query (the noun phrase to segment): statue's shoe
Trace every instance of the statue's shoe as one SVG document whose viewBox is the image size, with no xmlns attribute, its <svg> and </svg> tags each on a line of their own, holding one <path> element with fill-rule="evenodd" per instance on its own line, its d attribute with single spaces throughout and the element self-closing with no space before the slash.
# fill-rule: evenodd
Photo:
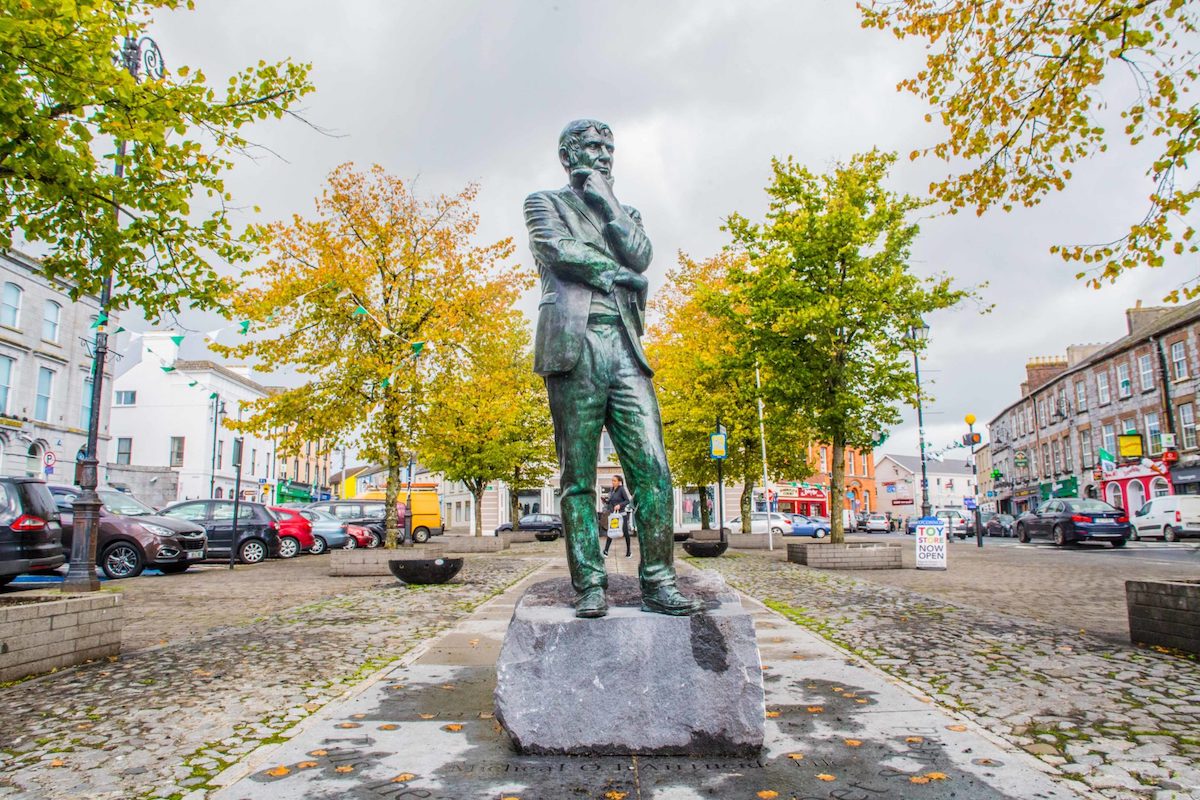
<svg viewBox="0 0 1200 800">
<path fill-rule="evenodd" d="M 581 618 L 597 618 L 605 616 L 608 610 L 604 587 L 598 586 L 593 586 L 579 593 L 575 601 L 575 616 Z"/>
<path fill-rule="evenodd" d="M 687 616 L 697 613 L 703 609 L 702 601 L 687 597 L 680 592 L 676 586 L 668 584 L 659 587 L 651 592 L 643 592 L 641 611 L 676 616 Z"/>
</svg>

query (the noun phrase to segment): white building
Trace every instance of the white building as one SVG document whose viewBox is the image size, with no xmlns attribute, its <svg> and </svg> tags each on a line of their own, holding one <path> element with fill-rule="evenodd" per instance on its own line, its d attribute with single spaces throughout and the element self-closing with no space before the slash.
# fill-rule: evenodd
<svg viewBox="0 0 1200 800">
<path fill-rule="evenodd" d="M 115 380 L 108 457 L 110 471 L 128 479 L 124 465 L 153 469 L 177 475 L 176 497 L 158 498 L 164 501 L 233 496 L 236 474 L 232 461 L 234 436 L 244 436 L 241 476 L 243 500 L 273 497 L 278 462 L 275 444 L 270 438 L 249 433 L 236 435 L 223 422 L 240 418 L 242 404 L 268 396 L 269 390 L 249 377 L 247 367 L 226 367 L 210 361 L 180 361 L 172 331 L 143 334 L 141 361 Z M 156 490 L 150 486 L 129 486 L 137 494 L 152 497 Z M 146 481 L 152 480 L 153 472 L 142 472 Z"/>
<path fill-rule="evenodd" d="M 87 295 L 74 302 L 67 294 L 68 284 L 44 278 L 36 260 L 15 251 L 0 252 L 0 474 L 16 476 L 45 476 L 52 481 L 73 482 L 76 461 L 84 452 L 91 405 L 91 350 L 99 308 L 98 299 Z M 100 453 L 105 452 L 108 415 L 108 392 L 100 410 Z M 105 369 L 105 383 L 111 380 L 110 365 Z"/>
<path fill-rule="evenodd" d="M 919 516 L 922 502 L 921 479 L 921 465 L 919 456 L 883 455 L 876 462 L 875 479 L 879 501 L 877 511 L 902 517 Z M 934 509 L 962 509 L 966 507 L 966 499 L 976 497 L 976 477 L 970 460 L 948 459 L 941 461 L 926 459 L 926 469 L 930 505 Z"/>
</svg>

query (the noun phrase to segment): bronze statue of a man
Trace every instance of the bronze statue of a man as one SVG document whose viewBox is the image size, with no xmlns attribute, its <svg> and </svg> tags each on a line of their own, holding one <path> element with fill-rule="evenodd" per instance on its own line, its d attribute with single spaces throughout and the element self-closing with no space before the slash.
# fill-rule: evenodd
<svg viewBox="0 0 1200 800">
<path fill-rule="evenodd" d="M 559 158 L 570 179 L 563 189 L 530 194 L 523 207 L 531 245 L 539 270 L 542 290 L 535 343 L 535 371 L 545 379 L 554 426 L 561 477 L 561 509 L 577 617 L 601 617 L 607 613 L 607 576 L 599 546 L 595 488 L 601 428 L 607 428 L 626 476 L 634 502 L 641 558 L 642 611 L 686 616 L 699 611 L 702 605 L 678 592 L 673 564 L 673 494 L 651 369 L 641 346 L 647 290 L 646 272 L 653 251 L 637 210 L 619 203 L 612 190 L 613 138 L 609 126 L 586 118 L 569 123 L 560 134 Z"/>
</svg>

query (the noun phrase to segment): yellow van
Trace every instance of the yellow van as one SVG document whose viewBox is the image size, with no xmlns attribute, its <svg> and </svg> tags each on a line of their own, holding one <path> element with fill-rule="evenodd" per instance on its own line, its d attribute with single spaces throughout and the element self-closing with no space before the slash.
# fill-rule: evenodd
<svg viewBox="0 0 1200 800">
<path fill-rule="evenodd" d="M 414 487 L 410 512 L 412 516 L 412 531 L 414 542 L 427 542 L 431 536 L 441 535 L 445 532 L 441 514 L 441 505 L 438 492 L 423 489 L 419 490 Z M 381 501 L 386 499 L 385 490 L 369 490 L 359 494 L 357 499 Z M 397 502 L 405 502 L 407 495 L 407 486 L 398 491 Z"/>
</svg>

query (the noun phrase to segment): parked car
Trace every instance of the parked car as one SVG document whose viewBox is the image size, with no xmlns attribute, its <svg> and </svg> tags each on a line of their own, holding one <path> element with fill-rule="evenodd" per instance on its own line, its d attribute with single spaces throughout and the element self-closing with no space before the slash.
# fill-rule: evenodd
<svg viewBox="0 0 1200 800">
<path fill-rule="evenodd" d="M 55 569 L 67 561 L 61 539 L 61 527 L 54 502 L 44 482 L 29 478 L 0 477 L 0 586 L 6 585 L 20 574 Z"/>
<path fill-rule="evenodd" d="M 161 515 L 196 523 L 205 529 L 208 539 L 208 558 L 228 559 L 232 548 L 240 562 L 249 564 L 262 562 L 268 557 L 278 557 L 280 546 L 278 519 L 264 504 L 253 502 L 239 502 L 236 543 L 234 539 L 233 500 L 214 499 L 182 501 L 167 506 L 160 511 Z"/>
<path fill-rule="evenodd" d="M 865 529 L 867 533 L 876 532 L 887 533 L 889 530 L 889 521 L 886 515 L 881 513 L 873 513 L 868 515 L 865 521 Z"/>
<path fill-rule="evenodd" d="M 986 532 L 988 536 L 993 536 L 1012 537 L 1014 534 L 1015 518 L 1010 514 L 999 513 L 991 516 L 986 523 Z"/>
<path fill-rule="evenodd" d="M 831 528 L 831 521 L 826 518 L 814 517 L 797 514 L 791 516 L 791 530 L 785 532 L 785 535 L 806 536 L 819 539 L 829 535 Z"/>
<path fill-rule="evenodd" d="M 1018 541 L 1027 542 L 1034 537 L 1047 537 L 1052 539 L 1056 545 L 1062 546 L 1083 541 L 1099 541 L 1111 543 L 1114 548 L 1124 547 L 1130 535 L 1129 519 L 1124 512 L 1100 500 L 1073 498 L 1055 498 L 1042 503 L 1036 510 L 1024 513 L 1015 521 Z"/>
<path fill-rule="evenodd" d="M 310 504 L 307 508 L 325 512 L 346 523 L 364 529 L 369 533 L 373 540 L 372 544 L 364 544 L 355 536 L 356 543 L 362 546 L 374 547 L 383 543 L 385 536 L 385 525 L 386 507 L 384 502 L 371 500 L 339 500 L 337 501 L 326 501 Z"/>
<path fill-rule="evenodd" d="M 313 549 L 315 542 L 312 531 L 312 524 L 295 509 L 291 509 L 278 506 L 270 506 L 270 511 L 277 517 L 280 543 L 279 554 L 281 558 L 291 558 Z"/>
<path fill-rule="evenodd" d="M 129 494 L 108 488 L 98 488 L 97 492 L 101 501 L 99 526 L 96 544 L 96 562 L 109 579 L 131 578 L 140 575 L 146 567 L 169 574 L 181 573 L 206 558 L 207 536 L 203 527 L 192 522 L 161 515 Z M 50 485 L 48 489 L 57 507 L 61 521 L 64 552 L 69 556 L 74 534 L 74 504 L 82 492 L 78 486 Z"/>
<path fill-rule="evenodd" d="M 1161 536 L 1165 541 L 1172 542 L 1188 536 L 1200 536 L 1200 495 L 1172 495 L 1153 499 L 1146 503 L 1136 512 L 1131 520 L 1131 535 L 1134 540 Z"/>
<path fill-rule="evenodd" d="M 348 523 L 346 529 L 348 538 L 345 547 L 348 549 L 354 549 L 359 547 L 368 548 L 374 548 L 379 546 L 383 541 L 382 536 L 374 531 L 355 523 Z"/>
<path fill-rule="evenodd" d="M 409 510 L 412 516 L 411 527 L 412 536 L 415 542 L 422 543 L 427 542 L 431 537 L 444 534 L 444 525 L 441 514 L 441 498 L 436 492 L 428 490 L 413 490 L 410 497 L 407 491 L 402 491 L 398 497 L 399 503 L 409 501 Z M 376 490 L 367 492 L 362 495 L 362 500 L 383 500 L 386 495 L 383 491 Z"/>
<path fill-rule="evenodd" d="M 519 529 L 533 531 L 539 540 L 546 541 L 552 541 L 556 539 L 562 534 L 563 526 L 560 515 L 536 513 L 525 515 L 519 518 Z M 496 535 L 514 530 L 511 521 L 500 525 L 495 530 Z"/>
<path fill-rule="evenodd" d="M 347 523 L 326 512 L 314 509 L 304 508 L 297 508 L 300 515 L 310 522 L 312 527 L 313 543 L 308 552 L 319 555 L 331 548 L 346 548 L 352 539 L 347 532 Z"/>
<path fill-rule="evenodd" d="M 770 532 L 780 536 L 792 526 L 790 516 L 775 512 L 753 512 L 751 516 L 751 533 L 767 533 L 769 528 Z M 728 522 L 728 527 L 735 535 L 742 532 L 742 520 L 739 515 Z"/>
<path fill-rule="evenodd" d="M 954 536 L 960 539 L 964 539 L 974 531 L 974 523 L 970 512 L 957 509 L 939 509 L 934 511 L 934 515 L 945 523 L 947 536 Z"/>
</svg>

